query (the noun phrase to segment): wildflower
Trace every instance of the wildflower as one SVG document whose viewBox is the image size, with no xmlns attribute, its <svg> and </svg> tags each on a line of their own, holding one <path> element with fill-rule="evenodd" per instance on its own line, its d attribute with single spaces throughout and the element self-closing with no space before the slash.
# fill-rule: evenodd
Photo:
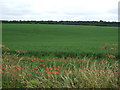
<svg viewBox="0 0 120 90">
<path fill-rule="evenodd" d="M 17 68 L 19 70 L 22 68 Z"/>
<path fill-rule="evenodd" d="M 60 59 L 59 62 L 62 62 L 62 59 Z"/>
<path fill-rule="evenodd" d="M 85 62 L 88 63 L 90 63 L 90 61 Z"/>
<path fill-rule="evenodd" d="M 59 68 L 55 68 L 54 70 L 58 70 L 59 72 Z"/>
<path fill-rule="evenodd" d="M 0 58 L 0 62 L 1 61 L 4 59 Z"/>
<path fill-rule="evenodd" d="M 76 61 L 73 62 L 76 63 Z"/>
<path fill-rule="evenodd" d="M 64 74 L 65 73 L 68 71 L 64 70 Z"/>
<path fill-rule="evenodd" d="M 56 67 L 56 65 L 53 65 L 53 67 Z"/>
<path fill-rule="evenodd" d="M 26 63 L 28 63 L 28 61 L 23 61 Z"/>
<path fill-rule="evenodd" d="M 37 58 L 34 58 L 35 61 Z"/>
<path fill-rule="evenodd" d="M 92 57 L 89 57 L 89 59 L 92 59 Z"/>
<path fill-rule="evenodd" d="M 50 59 L 46 59 L 44 60 L 48 60 Z"/>
<path fill-rule="evenodd" d="M 108 64 L 108 62 L 105 63 Z"/>
<path fill-rule="evenodd" d="M 91 64 L 95 64 L 99 61 L 95 61 Z"/>
<path fill-rule="evenodd" d="M 80 66 L 80 68 L 83 68 L 85 66 Z"/>
<path fill-rule="evenodd" d="M 107 60 L 102 60 L 105 62 Z"/>
<path fill-rule="evenodd" d="M 58 74 L 60 72 L 55 72 L 55 74 Z"/>
<path fill-rule="evenodd" d="M 42 66 L 45 67 L 47 65 L 43 64 Z"/>
<path fill-rule="evenodd" d="M 31 60 L 32 63 L 34 60 Z"/>
<path fill-rule="evenodd" d="M 58 57 L 55 57 L 55 59 L 58 59 Z"/>
<path fill-rule="evenodd" d="M 87 66 L 86 69 L 87 70 L 89 70 Z"/>
<path fill-rule="evenodd" d="M 70 57 L 66 58 L 69 59 L 73 59 Z"/>
<path fill-rule="evenodd" d="M 43 65 L 43 63 L 40 63 L 40 65 Z"/>
<path fill-rule="evenodd" d="M 52 67 L 49 67 L 50 70 L 52 70 Z"/>
<path fill-rule="evenodd" d="M 72 71 L 69 71 L 69 73 L 72 73 Z"/>
<path fill-rule="evenodd" d="M 37 69 L 37 67 L 33 67 L 33 69 Z"/>
<path fill-rule="evenodd" d="M 2 67 L 2 69 L 5 69 L 5 67 Z"/>
<path fill-rule="evenodd" d="M 57 67 L 60 68 L 60 66 Z"/>
<path fill-rule="evenodd" d="M 47 73 L 49 72 L 47 70 L 43 70 L 45 71 L 41 71 Z"/>
<path fill-rule="evenodd" d="M 39 71 L 36 71 L 36 73 L 39 73 Z"/>
<path fill-rule="evenodd" d="M 54 72 L 47 72 L 50 74 L 54 74 Z"/>
<path fill-rule="evenodd" d="M 2 63 L 2 67 L 4 64 L 6 63 Z"/>
<path fill-rule="evenodd" d="M 82 72 L 87 72 L 82 70 L 83 69 L 77 69 Z"/>
<path fill-rule="evenodd" d="M 75 85 L 72 85 L 72 87 L 75 87 Z"/>
<path fill-rule="evenodd" d="M 44 61 L 44 59 L 40 59 L 40 61 Z"/>
</svg>

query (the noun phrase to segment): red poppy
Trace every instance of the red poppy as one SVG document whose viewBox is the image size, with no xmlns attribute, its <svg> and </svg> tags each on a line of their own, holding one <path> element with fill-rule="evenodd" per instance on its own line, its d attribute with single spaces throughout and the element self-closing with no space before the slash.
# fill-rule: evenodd
<svg viewBox="0 0 120 90">
<path fill-rule="evenodd" d="M 60 68 L 60 66 L 57 67 Z"/>
<path fill-rule="evenodd" d="M 86 70 L 89 70 L 88 66 L 87 68 L 86 66 Z"/>
<path fill-rule="evenodd" d="M 92 57 L 89 57 L 89 59 L 92 59 Z"/>
<path fill-rule="evenodd" d="M 32 63 L 34 60 L 31 60 Z"/>
<path fill-rule="evenodd" d="M 40 59 L 40 61 L 44 61 L 44 59 Z"/>
<path fill-rule="evenodd" d="M 52 67 L 49 67 L 50 70 L 52 70 Z"/>
<path fill-rule="evenodd" d="M 28 61 L 23 61 L 26 63 L 28 63 Z"/>
<path fill-rule="evenodd" d="M 55 72 L 55 74 L 58 74 L 60 72 Z"/>
<path fill-rule="evenodd" d="M 95 61 L 91 64 L 95 64 L 99 61 Z"/>
<path fill-rule="evenodd" d="M 39 71 L 36 71 L 36 73 L 39 73 Z"/>
<path fill-rule="evenodd" d="M 85 66 L 80 66 L 80 68 L 83 68 Z"/>
<path fill-rule="evenodd" d="M 61 70 L 59 68 L 55 68 L 54 70 L 59 70 L 57 71 Z"/>
<path fill-rule="evenodd" d="M 33 69 L 37 69 L 37 67 L 33 67 Z"/>
<path fill-rule="evenodd" d="M 76 61 L 73 62 L 76 63 Z"/>
<path fill-rule="evenodd" d="M 55 57 L 55 59 L 58 59 L 58 57 Z"/>
<path fill-rule="evenodd" d="M 73 59 L 70 57 L 66 58 L 69 59 Z"/>
<path fill-rule="evenodd" d="M 68 71 L 64 70 L 64 74 L 65 73 Z"/>
<path fill-rule="evenodd" d="M 50 74 L 54 74 L 54 72 L 47 72 Z"/>
<path fill-rule="evenodd" d="M 83 69 L 77 69 L 82 72 L 87 72 L 82 70 Z"/>
<path fill-rule="evenodd" d="M 17 68 L 19 70 L 22 68 Z"/>
<path fill-rule="evenodd" d="M 2 69 L 5 69 L 5 67 L 2 67 Z"/>
<path fill-rule="evenodd" d="M 69 71 L 69 73 L 72 73 L 72 71 Z"/>
</svg>

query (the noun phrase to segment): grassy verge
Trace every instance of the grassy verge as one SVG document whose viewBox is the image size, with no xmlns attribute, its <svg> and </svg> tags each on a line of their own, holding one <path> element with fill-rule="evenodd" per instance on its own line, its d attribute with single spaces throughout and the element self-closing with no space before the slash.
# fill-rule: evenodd
<svg viewBox="0 0 120 90">
<path fill-rule="evenodd" d="M 3 88 L 119 88 L 118 81 L 119 69 L 118 71 L 119 61 L 114 56 L 110 56 L 108 53 L 109 56 L 103 59 L 103 58 L 95 59 L 97 58 L 89 57 L 78 58 L 66 57 L 67 58 L 61 57 L 62 58 L 56 57 L 43 57 L 27 56 L 19 54 L 22 52 L 18 51 L 13 54 L 14 53 L 10 53 L 10 49 L 6 47 L 4 47 L 2 48 L 6 51 L 3 54 L 3 63 L 1 63 L 2 67 L 2 71 L 1 71 L 3 79 Z"/>
</svg>

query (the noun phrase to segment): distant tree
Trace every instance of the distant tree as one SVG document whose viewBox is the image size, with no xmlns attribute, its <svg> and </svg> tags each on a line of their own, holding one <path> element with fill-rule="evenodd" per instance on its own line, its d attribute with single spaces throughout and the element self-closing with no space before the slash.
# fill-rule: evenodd
<svg viewBox="0 0 120 90">
<path fill-rule="evenodd" d="M 100 22 L 103 22 L 103 20 L 100 20 Z"/>
</svg>

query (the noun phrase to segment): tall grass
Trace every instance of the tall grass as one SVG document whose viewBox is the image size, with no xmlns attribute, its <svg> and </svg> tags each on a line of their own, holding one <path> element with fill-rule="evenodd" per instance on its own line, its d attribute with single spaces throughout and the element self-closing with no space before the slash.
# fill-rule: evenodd
<svg viewBox="0 0 120 90">
<path fill-rule="evenodd" d="M 17 50 L 19 53 L 13 54 L 9 53 L 10 49 L 5 47 L 3 49 L 7 51 L 3 53 L 3 57 L 2 70 L 3 84 L 3 88 L 119 88 L 118 83 L 118 77 L 119 73 L 118 69 L 119 63 L 117 59 L 108 57 L 105 59 L 96 59 L 92 57 L 76 58 L 67 57 L 65 60 L 65 58 L 51 57 L 42 57 L 40 58 L 32 56 L 30 57 L 23 55 L 25 56 L 19 56 L 21 52 Z"/>
</svg>

